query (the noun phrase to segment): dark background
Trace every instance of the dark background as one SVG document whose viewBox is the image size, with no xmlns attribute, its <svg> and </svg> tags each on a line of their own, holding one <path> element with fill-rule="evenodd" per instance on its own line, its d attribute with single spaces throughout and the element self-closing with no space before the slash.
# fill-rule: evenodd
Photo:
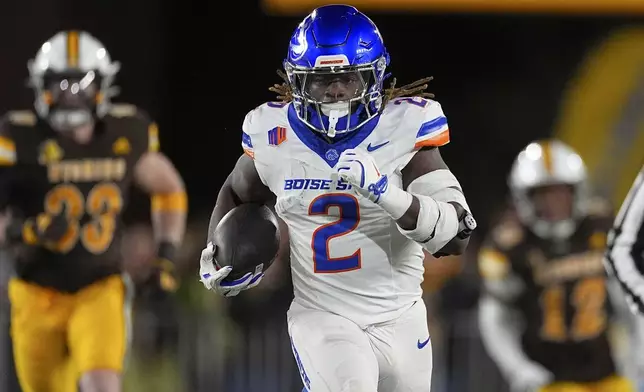
<svg viewBox="0 0 644 392">
<path fill-rule="evenodd" d="M 74 28 L 88 30 L 105 44 L 113 59 L 123 63 L 117 81 L 123 90 L 118 100 L 136 104 L 151 113 L 160 123 L 162 148 L 174 161 L 187 183 L 193 212 L 206 211 L 212 206 L 218 189 L 241 152 L 239 145 L 241 123 L 246 112 L 273 97 L 266 87 L 280 80 L 274 72 L 281 64 L 291 32 L 301 18 L 266 16 L 255 1 L 209 2 L 185 1 L 168 3 L 118 0 L 85 2 L 26 0 L 0 6 L 0 47 L 4 48 L 0 79 L 0 110 L 29 107 L 32 93 L 22 86 L 27 75 L 26 61 L 34 55 L 40 44 L 58 30 Z M 575 73 L 585 53 L 616 28 L 636 24 L 636 17 L 590 17 L 531 15 L 441 14 L 387 14 L 370 12 L 380 29 L 392 58 L 390 69 L 402 84 L 429 75 L 436 77 L 429 89 L 442 104 L 450 122 L 453 143 L 443 149 L 445 159 L 461 181 L 479 221 L 485 223 L 489 211 L 497 207 L 505 194 L 505 178 L 514 155 L 531 140 L 550 135 L 566 85 Z"/>
<path fill-rule="evenodd" d="M 25 0 L 0 3 L 0 112 L 32 107 L 32 92 L 25 87 L 28 60 L 35 55 L 40 45 L 61 29 L 85 29 L 104 43 L 113 60 L 123 63 L 117 81 L 123 92 L 115 101 L 133 103 L 149 112 L 160 124 L 161 149 L 171 158 L 187 183 L 192 218 L 181 258 L 187 260 L 178 310 L 173 302 L 139 304 L 135 313 L 134 352 L 140 357 L 128 375 L 156 385 L 141 387 L 129 378 L 126 384 L 133 390 L 165 392 L 199 391 L 262 392 L 300 392 L 301 386 L 283 321 L 292 291 L 287 284 L 272 294 L 261 286 L 226 302 L 206 292 L 195 278 L 197 259 L 205 238 L 205 228 L 219 188 L 241 153 L 241 126 L 245 113 L 275 96 L 266 88 L 280 81 L 274 70 L 281 67 L 290 35 L 304 15 L 285 17 L 266 15 L 256 0 L 221 1 Z M 429 308 L 435 362 L 433 386 L 439 392 L 499 392 L 505 389 L 480 344 L 476 323 L 477 278 L 473 258 L 490 221 L 507 199 L 506 177 L 516 153 L 533 139 L 564 135 L 590 165 L 593 187 L 618 205 L 644 160 L 644 18 L 637 16 L 432 13 L 390 13 L 366 11 L 379 27 L 392 58 L 390 70 L 401 85 L 426 76 L 435 76 L 428 90 L 436 95 L 449 119 L 452 142 L 440 151 L 461 182 L 480 227 L 474 235 L 461 273 L 439 291 L 428 289 L 434 283 L 440 288 L 452 275 L 435 269 L 451 263 L 443 259 L 426 264 L 425 300 Z M 129 241 L 144 248 L 125 252 L 125 262 L 155 255 L 149 227 L 136 227 L 127 232 Z M 2 388 L 9 351 L 0 335 L 0 390 L 17 391 L 14 387 Z M 608 49 L 601 45 L 628 28 L 636 39 L 614 40 Z M 143 197 L 130 211 L 147 223 Z M 8 307 L 0 294 L 0 325 L 5 331 Z M 600 51 L 601 60 L 586 61 Z"/>
</svg>

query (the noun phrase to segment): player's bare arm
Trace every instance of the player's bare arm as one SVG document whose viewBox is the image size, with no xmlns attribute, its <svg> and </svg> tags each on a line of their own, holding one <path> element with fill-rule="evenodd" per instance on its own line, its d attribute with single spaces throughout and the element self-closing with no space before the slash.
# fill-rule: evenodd
<svg viewBox="0 0 644 392">
<path fill-rule="evenodd" d="M 267 186 L 263 184 L 252 159 L 246 154 L 242 154 L 238 160 L 233 170 L 229 175 L 219 192 L 215 208 L 211 217 L 210 227 L 216 227 L 219 222 L 230 210 L 243 203 L 250 203 L 265 204 L 271 206 L 275 200 L 275 196 Z M 288 228 L 280 219 L 280 230 L 282 238 L 278 255 L 274 263 L 265 272 L 262 287 L 278 287 L 287 275 L 289 266 L 288 259 Z"/>
<path fill-rule="evenodd" d="M 158 254 L 159 258 L 167 260 L 173 260 L 175 250 L 182 240 L 185 232 L 187 213 L 187 198 L 183 180 L 170 160 L 160 152 L 147 152 L 140 158 L 135 167 L 134 175 L 136 184 L 151 195 L 151 216 L 155 237 L 159 247 Z"/>
<path fill-rule="evenodd" d="M 238 160 L 234 168 L 220 189 L 215 207 L 210 221 L 211 227 L 216 227 L 216 225 L 228 212 L 237 206 L 244 203 L 249 203 L 268 204 L 273 201 L 275 197 L 268 187 L 262 183 L 253 161 L 248 155 L 243 154 Z"/>
<path fill-rule="evenodd" d="M 263 184 L 253 161 L 248 155 L 244 154 L 238 160 L 233 170 L 229 175 L 219 192 L 216 204 L 210 220 L 210 228 L 215 228 L 226 214 L 237 206 L 245 203 L 270 204 L 274 201 L 275 197 L 268 187 Z M 241 291 L 254 287 L 260 283 L 264 276 L 263 271 L 253 274 L 249 273 L 240 279 L 230 282 L 223 283 L 224 279 L 229 275 L 232 269 L 230 266 L 219 269 L 215 261 L 217 251 L 213 243 L 209 243 L 202 253 L 200 263 L 200 275 L 202 283 L 209 289 L 215 290 L 225 297 L 236 296 Z M 284 269 L 284 263 L 279 263 L 282 267 L 269 269 L 277 278 L 269 280 L 279 281 Z"/>
</svg>

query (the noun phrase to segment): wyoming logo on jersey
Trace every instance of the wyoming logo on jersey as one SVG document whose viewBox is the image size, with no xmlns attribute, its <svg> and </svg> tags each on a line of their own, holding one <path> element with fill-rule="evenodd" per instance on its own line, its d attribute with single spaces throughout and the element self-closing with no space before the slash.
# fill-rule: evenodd
<svg viewBox="0 0 644 392">
<path fill-rule="evenodd" d="M 112 147 L 113 153 L 117 155 L 126 155 L 130 152 L 131 148 L 128 139 L 124 137 L 119 137 L 114 143 Z"/>
<path fill-rule="evenodd" d="M 64 155 L 63 151 L 55 140 L 51 139 L 46 141 L 42 144 L 40 148 L 39 163 L 44 165 L 60 161 Z"/>
</svg>

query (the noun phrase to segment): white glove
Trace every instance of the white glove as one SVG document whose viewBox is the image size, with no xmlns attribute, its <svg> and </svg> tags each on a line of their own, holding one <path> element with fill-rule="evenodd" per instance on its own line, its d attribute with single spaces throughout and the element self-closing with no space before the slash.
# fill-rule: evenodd
<svg viewBox="0 0 644 392">
<path fill-rule="evenodd" d="M 555 377 L 550 372 L 539 364 L 535 363 L 532 363 L 528 366 L 523 366 L 515 373 L 513 375 L 510 380 L 510 388 L 512 392 L 537 392 L 543 387 L 553 382 Z"/>
<path fill-rule="evenodd" d="M 352 185 L 355 190 L 363 196 L 376 203 L 378 203 L 383 195 L 388 191 L 388 180 L 386 175 L 382 175 L 375 162 L 367 151 L 360 149 L 347 149 L 340 156 L 337 165 L 337 172 L 340 177 L 347 182 Z"/>
<path fill-rule="evenodd" d="M 258 285 L 265 274 L 260 270 L 254 273 L 249 272 L 242 277 L 232 282 L 222 282 L 229 275 L 232 270 L 232 266 L 228 266 L 221 268 L 217 267 L 214 256 L 216 248 L 212 242 L 208 242 L 207 247 L 202 250 L 200 262 L 200 280 L 208 290 L 212 290 L 225 297 L 230 297 L 238 295 L 241 291 L 249 289 Z"/>
</svg>

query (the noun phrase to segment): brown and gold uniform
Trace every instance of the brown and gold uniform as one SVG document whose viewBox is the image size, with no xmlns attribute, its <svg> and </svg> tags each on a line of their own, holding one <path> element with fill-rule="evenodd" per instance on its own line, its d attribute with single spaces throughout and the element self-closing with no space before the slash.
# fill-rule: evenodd
<svg viewBox="0 0 644 392">
<path fill-rule="evenodd" d="M 3 201 L 13 212 L 26 218 L 22 233 L 22 241 L 16 248 L 16 265 L 17 277 L 10 282 L 9 293 L 12 306 L 11 327 L 17 372 L 22 385 L 29 391 L 75 391 L 78 375 L 90 370 L 105 369 L 121 370 L 127 348 L 129 315 L 127 281 L 122 275 L 119 241 L 120 217 L 127 201 L 135 164 L 144 153 L 158 149 L 157 126 L 131 105 L 115 105 L 111 113 L 96 124 L 92 140 L 86 145 L 77 144 L 71 138 L 61 137 L 30 112 L 11 112 L 5 118 L 0 127 L 0 167 L 4 178 L 12 178 Z M 66 214 L 70 223 L 62 239 L 55 243 L 38 243 L 34 227 L 61 213 Z"/>
<path fill-rule="evenodd" d="M 499 295 L 493 289 L 487 289 L 488 293 L 520 313 L 525 322 L 521 343 L 527 357 L 540 364 L 554 375 L 555 382 L 539 392 L 628 392 L 633 391 L 629 381 L 617 376 L 607 333 L 609 321 L 609 304 L 602 258 L 605 247 L 606 234 L 613 221 L 607 213 L 590 215 L 579 223 L 575 232 L 569 239 L 562 241 L 551 241 L 540 238 L 511 218 L 496 227 L 482 248 L 479 257 L 479 268 L 488 288 L 508 286 L 508 290 L 501 289 L 502 292 L 513 292 L 511 296 Z"/>
</svg>

